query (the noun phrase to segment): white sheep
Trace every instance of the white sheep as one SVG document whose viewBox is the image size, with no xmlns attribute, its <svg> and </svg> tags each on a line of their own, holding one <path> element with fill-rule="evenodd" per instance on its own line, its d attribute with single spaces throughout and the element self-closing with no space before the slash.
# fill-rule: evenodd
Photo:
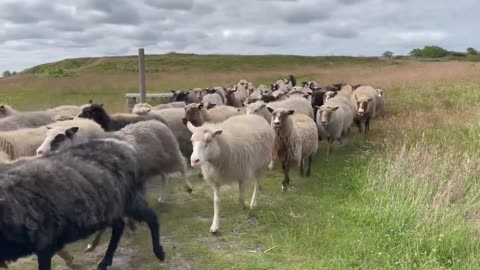
<svg viewBox="0 0 480 270">
<path fill-rule="evenodd" d="M 226 91 L 226 105 L 239 108 L 240 107 L 242 107 L 242 98 L 243 94 L 237 94 L 239 93 L 237 89 L 238 88 L 228 88 Z"/>
<path fill-rule="evenodd" d="M 327 151 L 328 155 L 331 151 L 331 144 L 336 140 L 342 143 L 342 139 L 344 135 L 346 135 L 352 124 L 353 123 L 354 113 L 351 108 L 350 101 L 349 99 L 343 96 L 337 96 L 326 101 L 325 104 L 319 107 L 317 112 L 316 121 L 319 130 L 320 136 L 327 139 L 328 146 Z"/>
<path fill-rule="evenodd" d="M 267 104 L 265 102 L 261 101 L 257 101 L 246 105 L 246 114 L 254 114 L 258 115 L 262 117 L 269 123 L 271 122 L 271 114 L 267 108 Z"/>
<path fill-rule="evenodd" d="M 376 114 L 379 115 L 383 115 L 385 112 L 385 102 L 384 91 L 381 89 L 376 89 L 377 93 L 376 102 Z"/>
<path fill-rule="evenodd" d="M 211 105 L 224 105 L 224 101 L 223 101 L 221 96 L 219 94 L 215 93 L 209 93 L 205 95 L 204 95 L 202 99 L 202 103 L 207 103 Z"/>
<path fill-rule="evenodd" d="M 88 130 L 88 132 L 102 132 L 101 127 L 93 121 L 84 119 L 76 119 L 57 122 L 42 127 L 21 129 L 10 131 L 0 132 L 0 152 L 3 157 L 4 161 L 12 161 L 22 157 L 35 156 L 37 149 L 42 143 L 45 140 L 48 129 L 65 127 L 74 125 L 75 126 L 82 127 L 82 132 Z M 9 159 L 4 159 L 6 155 Z"/>
<path fill-rule="evenodd" d="M 221 123 L 215 124 L 206 124 L 200 127 L 196 127 L 188 121 L 187 125 L 192 133 L 192 138 L 193 152 L 191 158 L 191 163 L 192 167 L 201 167 L 202 173 L 205 180 L 212 186 L 214 195 L 214 215 L 210 231 L 215 234 L 219 229 L 220 209 L 220 187 L 225 184 L 232 183 L 238 183 L 239 187 L 239 199 L 242 206 L 245 205 L 244 196 L 245 188 L 249 181 L 255 180 L 254 190 L 250 204 L 251 209 L 256 206 L 259 179 L 263 170 L 267 168 L 273 147 L 274 135 L 272 130 L 266 121 L 262 118 L 256 115 L 241 115 L 232 117 Z"/>
<path fill-rule="evenodd" d="M 294 96 L 292 96 L 292 97 L 284 99 L 285 100 L 276 101 L 268 103 L 268 107 L 270 107 L 274 109 L 279 108 L 284 108 L 288 110 L 293 110 L 298 114 L 303 114 L 308 116 L 312 119 L 314 119 L 313 109 L 310 102 L 306 99 L 302 97 Z"/>
<path fill-rule="evenodd" d="M 183 101 L 179 101 L 177 102 L 172 102 L 164 104 L 160 104 L 153 107 L 151 108 L 154 110 L 160 110 L 174 108 L 184 108 L 186 105 L 187 104 Z"/>
<path fill-rule="evenodd" d="M 18 113 L 16 110 L 9 105 L 5 104 L 0 104 L 0 119 Z"/>
<path fill-rule="evenodd" d="M 275 132 L 275 137 L 274 148 L 272 154 L 272 161 L 268 167 L 272 169 L 275 161 L 280 161 L 284 175 L 284 179 L 282 182 L 282 190 L 286 191 L 290 186 L 290 182 L 289 171 L 292 166 L 300 166 L 300 172 L 303 177 L 304 173 L 304 164 L 308 161 L 306 176 L 310 176 L 311 172 L 312 159 L 318 148 L 318 131 L 315 122 L 309 117 L 303 114 L 297 113 L 293 110 L 289 110 L 282 108 L 274 109 L 268 106 L 268 110 L 272 113 L 271 125 Z"/>
</svg>

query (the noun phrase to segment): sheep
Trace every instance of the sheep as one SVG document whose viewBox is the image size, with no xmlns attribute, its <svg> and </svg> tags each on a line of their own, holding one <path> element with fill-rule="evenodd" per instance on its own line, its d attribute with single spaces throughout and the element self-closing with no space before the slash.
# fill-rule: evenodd
<svg viewBox="0 0 480 270">
<path fill-rule="evenodd" d="M 226 102 L 225 104 L 233 107 L 237 107 L 238 108 L 243 106 L 240 93 L 239 95 L 236 88 L 228 88 L 226 91 Z M 246 102 L 248 102 L 247 99 Z"/>
<path fill-rule="evenodd" d="M 272 94 L 273 92 L 271 88 L 272 87 L 270 87 L 262 84 L 257 87 L 257 91 L 259 91 L 262 95 L 266 94 L 269 95 L 267 94 Z"/>
<path fill-rule="evenodd" d="M 78 116 L 80 118 L 84 118 L 91 119 L 98 123 L 105 131 L 116 131 L 121 129 L 129 124 L 138 122 L 143 121 L 152 120 L 156 120 L 165 123 L 165 121 L 160 117 L 156 115 L 152 114 L 142 115 L 121 113 L 117 114 L 109 115 L 103 107 L 103 104 L 92 104 L 89 106 L 84 108 Z"/>
<path fill-rule="evenodd" d="M 178 102 L 182 101 L 186 103 L 186 104 L 193 103 L 197 103 L 201 101 L 202 95 L 201 93 L 198 95 L 192 91 L 188 91 L 186 92 L 182 90 L 174 91 L 176 90 L 171 90 L 172 94 L 172 95 L 170 98 L 170 102 Z"/>
<path fill-rule="evenodd" d="M 216 123 L 221 122 L 235 115 L 241 114 L 238 108 L 236 108 L 229 106 L 216 106 L 208 111 L 203 104 L 193 104 L 188 104 L 185 108 L 185 116 L 183 120 L 183 123 L 191 122 L 194 126 L 202 126 L 205 122 L 209 122 Z"/>
<path fill-rule="evenodd" d="M 331 144 L 337 139 L 341 144 L 343 136 L 347 133 L 351 126 L 353 122 L 353 117 L 354 117 L 352 109 L 350 105 L 350 99 L 342 96 L 337 96 L 326 101 L 325 104 L 318 108 L 316 117 L 317 121 L 316 121 L 321 138 L 322 137 L 326 138 L 328 143 L 327 154 L 331 154 Z"/>
<path fill-rule="evenodd" d="M 314 116 L 318 115 L 317 114 L 318 107 L 322 106 L 324 104 L 325 100 L 325 91 L 321 90 L 314 90 L 312 91 L 311 100 L 311 106 L 313 110 Z M 316 122 L 316 118 L 315 116 L 315 120 Z"/>
<path fill-rule="evenodd" d="M 239 199 L 242 206 L 245 206 L 244 196 L 245 188 L 249 181 L 254 180 L 254 190 L 250 204 L 250 208 L 255 208 L 258 190 L 259 179 L 263 170 L 267 168 L 273 147 L 274 135 L 272 130 L 268 124 L 260 116 L 254 115 L 238 115 L 230 118 L 221 123 L 215 124 L 206 124 L 200 127 L 196 127 L 188 121 L 187 126 L 192 133 L 191 139 L 193 148 L 193 152 L 190 159 L 192 167 L 201 167 L 202 172 L 204 179 L 213 187 L 214 205 L 214 217 L 210 228 L 210 232 L 215 233 L 219 231 L 219 227 L 220 187 L 225 184 L 238 182 L 239 188 Z"/>
<path fill-rule="evenodd" d="M 291 84 L 292 87 L 295 87 L 297 83 L 296 79 L 294 75 L 289 75 L 288 79 L 290 84 Z"/>
<path fill-rule="evenodd" d="M 8 159 L 4 159 L 3 163 L 15 160 L 21 157 L 31 156 L 35 156 L 37 148 L 41 145 L 44 140 L 49 129 L 74 125 L 80 127 L 84 130 L 90 132 L 96 132 L 98 133 L 102 131 L 101 127 L 93 121 L 84 119 L 76 119 L 74 120 L 64 121 L 53 123 L 49 125 L 36 128 L 30 128 L 11 131 L 0 132 L 0 153 L 4 153 L 4 156 L 8 156 Z"/>
<path fill-rule="evenodd" d="M 174 108 L 184 108 L 186 105 L 186 103 L 182 101 L 178 102 L 172 102 L 164 104 L 160 104 L 153 107 L 151 108 L 154 110 L 160 110 Z"/>
<path fill-rule="evenodd" d="M 0 119 L 18 113 L 18 111 L 17 111 L 10 106 L 6 104 L 0 104 Z"/>
<path fill-rule="evenodd" d="M 324 102 L 325 102 L 334 97 L 337 95 L 337 92 L 333 91 L 327 91 L 326 93 L 325 91 L 324 98 Z"/>
<path fill-rule="evenodd" d="M 272 102 L 268 103 L 268 107 L 275 109 L 279 108 L 283 108 L 289 110 L 293 110 L 298 114 L 303 114 L 309 116 L 312 120 L 314 119 L 313 108 L 312 109 L 311 104 L 309 101 L 302 97 L 293 96 L 284 100 Z"/>
<path fill-rule="evenodd" d="M 60 118 L 66 118 L 70 117 L 73 118 L 77 116 L 82 110 L 84 108 L 89 106 L 91 104 L 85 104 L 81 106 L 73 105 L 64 105 L 49 109 L 46 111 L 54 114 Z"/>
<path fill-rule="evenodd" d="M 304 177 L 304 165 L 307 161 L 307 166 L 306 176 L 311 176 L 311 169 L 312 159 L 318 148 L 318 133 L 316 124 L 311 118 L 301 113 L 297 113 L 293 110 L 289 110 L 282 108 L 275 108 L 267 107 L 272 114 L 271 125 L 275 132 L 275 137 L 274 148 L 272 154 L 272 159 L 269 168 L 272 169 L 276 160 L 280 161 L 284 175 L 284 179 L 282 182 L 282 190 L 285 191 L 290 187 L 290 182 L 289 171 L 292 166 L 300 166 L 300 173 Z"/>
<path fill-rule="evenodd" d="M 95 140 L 60 152 L 29 160 L 16 162 L 2 167 L 0 171 L 0 240 L 0 262 L 3 266 L 8 262 L 33 254 L 37 255 L 38 270 L 51 270 L 51 257 L 67 244 L 86 238 L 97 231 L 111 227 L 113 232 L 105 255 L 98 265 L 98 269 L 105 270 L 112 264 L 114 254 L 124 229 L 124 216 L 142 222 L 146 222 L 149 226 L 154 254 L 161 262 L 166 257 L 159 239 L 158 218 L 145 199 L 145 181 L 137 160 L 137 153 L 129 144 L 113 139 Z"/>
<path fill-rule="evenodd" d="M 43 126 L 55 122 L 55 117 L 52 113 L 44 112 L 20 112 L 0 119 L 0 131 L 10 131 L 23 128 L 33 128 Z"/>
<path fill-rule="evenodd" d="M 209 93 L 203 96 L 202 101 L 202 103 L 207 103 L 213 105 L 224 105 L 224 101 L 222 99 L 220 95 L 214 92 L 215 93 Z"/>
<path fill-rule="evenodd" d="M 354 121 L 358 128 L 360 133 L 362 133 L 362 129 L 364 130 L 364 134 L 367 135 L 367 133 L 370 128 L 370 120 L 376 116 L 376 103 L 378 96 L 377 91 L 373 88 L 369 86 L 362 86 L 357 88 L 351 97 L 351 101 L 355 104 L 356 112 L 354 119 Z"/>
<path fill-rule="evenodd" d="M 271 113 L 268 111 L 266 102 L 261 101 L 256 101 L 256 102 L 248 104 L 246 107 L 246 113 L 247 115 L 252 114 L 254 114 L 258 115 L 262 117 L 269 123 L 271 122 Z"/>
<path fill-rule="evenodd" d="M 310 90 L 315 90 L 320 88 L 320 86 L 317 82 L 313 81 L 305 81 L 307 82 L 302 82 L 302 87 L 312 89 Z"/>
<path fill-rule="evenodd" d="M 375 89 L 377 93 L 376 100 L 376 114 L 379 115 L 383 115 L 385 112 L 385 106 L 384 91 L 381 89 Z"/>
<path fill-rule="evenodd" d="M 215 94 L 219 95 L 222 100 L 222 104 L 226 104 L 226 91 L 223 87 L 217 86 L 218 87 L 208 88 L 203 90 L 208 94 Z"/>
</svg>

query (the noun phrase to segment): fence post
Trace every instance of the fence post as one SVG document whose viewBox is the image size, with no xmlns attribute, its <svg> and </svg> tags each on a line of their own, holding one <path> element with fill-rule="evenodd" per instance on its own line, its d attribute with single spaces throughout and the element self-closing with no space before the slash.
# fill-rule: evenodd
<svg viewBox="0 0 480 270">
<path fill-rule="evenodd" d="M 146 88 L 145 69 L 144 52 L 144 48 L 140 48 L 138 51 L 138 55 L 139 75 L 139 85 L 140 97 L 140 101 L 141 103 L 145 103 L 146 101 Z"/>
</svg>

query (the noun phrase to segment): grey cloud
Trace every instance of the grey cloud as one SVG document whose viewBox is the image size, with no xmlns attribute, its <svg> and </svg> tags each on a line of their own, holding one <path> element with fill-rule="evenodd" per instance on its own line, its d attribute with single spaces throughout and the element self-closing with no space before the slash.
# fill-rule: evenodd
<svg viewBox="0 0 480 270">
<path fill-rule="evenodd" d="M 161 9 L 172 10 L 190 10 L 192 9 L 194 5 L 194 1 L 192 0 L 145 0 L 145 3 L 153 7 Z"/>
<path fill-rule="evenodd" d="M 480 48 L 480 38 L 472 34 L 478 22 L 476 13 L 480 8 L 479 0 L 457 0 L 453 3 L 438 4 L 435 0 L 418 1 L 410 0 L 249 0 L 237 1 L 197 0 L 111 0 L 107 1 L 93 0 L 1 0 L 0 5 L 0 70 L 10 69 L 19 70 L 36 64 L 81 56 L 92 56 L 134 54 L 139 46 L 145 47 L 148 53 L 164 53 L 170 51 L 197 53 L 270 54 L 328 55 L 378 55 L 387 49 L 399 54 L 406 54 L 413 48 L 434 43 L 452 50 L 463 50 L 470 46 Z"/>
</svg>

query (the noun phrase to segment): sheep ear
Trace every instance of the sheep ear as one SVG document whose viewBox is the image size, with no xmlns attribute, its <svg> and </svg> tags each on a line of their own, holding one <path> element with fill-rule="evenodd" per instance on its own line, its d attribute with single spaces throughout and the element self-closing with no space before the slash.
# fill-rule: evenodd
<svg viewBox="0 0 480 270">
<path fill-rule="evenodd" d="M 204 106 L 201 102 L 197 107 L 200 111 Z"/>
<path fill-rule="evenodd" d="M 79 129 L 79 127 L 74 127 L 67 129 L 65 132 L 66 137 L 71 139 L 78 131 Z"/>
<path fill-rule="evenodd" d="M 223 131 L 221 130 L 215 130 L 217 131 L 213 132 L 212 137 L 214 137 L 222 134 Z"/>
<path fill-rule="evenodd" d="M 289 110 L 288 113 L 290 115 L 294 114 L 294 110 Z"/>
<path fill-rule="evenodd" d="M 268 111 L 271 113 L 275 112 L 274 111 L 274 109 L 270 107 L 267 107 Z"/>
<path fill-rule="evenodd" d="M 174 90 L 169 90 L 174 94 L 176 94 L 176 91 Z"/>
<path fill-rule="evenodd" d="M 260 109 L 264 109 L 266 106 L 265 102 L 264 104 L 263 104 L 258 108 Z"/>
<path fill-rule="evenodd" d="M 184 125 L 187 125 L 188 120 L 186 118 L 182 118 L 182 121 Z"/>
<path fill-rule="evenodd" d="M 186 123 L 188 129 L 193 133 L 195 133 L 196 129 L 197 131 L 197 127 L 195 127 L 192 123 L 188 121 L 187 124 Z"/>
<path fill-rule="evenodd" d="M 369 98 L 368 100 L 369 102 L 372 101 L 373 98 Z"/>
<path fill-rule="evenodd" d="M 91 98 L 88 102 L 89 104 L 93 104 L 93 100 Z"/>
<path fill-rule="evenodd" d="M 336 107 L 331 108 L 332 111 L 336 111 L 339 107 L 338 106 Z"/>
<path fill-rule="evenodd" d="M 46 126 L 47 131 L 48 130 L 52 129 L 52 127 L 48 126 Z"/>
</svg>

